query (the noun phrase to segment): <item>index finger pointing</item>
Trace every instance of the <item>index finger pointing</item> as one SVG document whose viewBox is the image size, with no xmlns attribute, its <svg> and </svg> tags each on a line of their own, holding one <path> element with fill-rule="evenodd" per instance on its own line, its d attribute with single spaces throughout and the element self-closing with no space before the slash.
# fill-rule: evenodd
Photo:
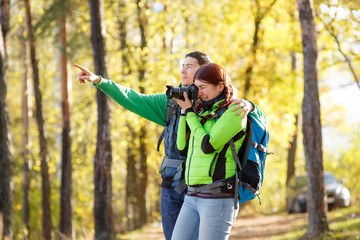
<svg viewBox="0 0 360 240">
<path fill-rule="evenodd" d="M 90 71 L 86 68 L 80 65 L 74 63 L 73 65 L 83 71 L 88 72 Z"/>
</svg>

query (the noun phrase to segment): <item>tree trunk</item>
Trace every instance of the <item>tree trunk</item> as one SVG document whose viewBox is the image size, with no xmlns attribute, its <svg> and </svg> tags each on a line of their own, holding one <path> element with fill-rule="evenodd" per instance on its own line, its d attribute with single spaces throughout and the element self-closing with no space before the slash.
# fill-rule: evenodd
<svg viewBox="0 0 360 240">
<path fill-rule="evenodd" d="M 12 239 L 13 235 L 12 228 L 12 206 L 13 202 L 12 189 L 12 181 L 13 171 L 12 167 L 13 161 L 12 148 L 10 138 L 10 122 L 6 98 L 7 90 L 7 65 L 6 42 L 6 37 L 9 27 L 9 10 L 10 5 L 9 1 L 3 0 L 1 2 L 0 23 L 1 21 L 0 28 L 0 177 L 0 239 Z"/>
<path fill-rule="evenodd" d="M 297 113 L 294 117 L 295 117 L 294 132 L 292 137 L 290 141 L 289 142 L 288 157 L 287 161 L 288 165 L 287 170 L 287 175 L 286 184 L 288 184 L 291 177 L 295 175 L 295 170 L 296 152 L 297 148 L 298 128 L 298 121 L 299 117 Z M 297 60 L 296 57 L 296 53 L 295 51 L 291 51 L 290 56 L 291 54 L 291 68 L 293 77 L 296 78 L 296 64 Z M 294 14 L 291 13 L 292 19 Z"/>
<path fill-rule="evenodd" d="M 131 53 L 128 51 L 130 51 L 129 47 L 127 43 L 127 31 L 126 26 L 128 19 L 128 17 L 126 11 L 126 4 L 125 0 L 121 0 L 119 3 L 119 9 L 120 15 L 118 23 L 119 24 L 119 28 L 120 36 L 119 34 L 120 42 L 120 50 L 122 57 L 122 66 L 121 70 L 123 81 L 125 81 L 125 77 L 131 74 L 132 70 L 130 64 L 130 62 L 129 57 Z"/>
<path fill-rule="evenodd" d="M 0 5 L 0 20 L 2 27 L 1 31 L 3 36 L 4 45 L 6 51 L 6 48 L 6 43 L 7 39 L 6 37 L 8 32 L 10 28 L 10 22 L 9 24 L 10 18 L 10 0 L 1 0 Z M 6 52 L 5 50 L 5 54 Z M 5 55 L 6 57 L 6 53 Z"/>
<path fill-rule="evenodd" d="M 27 50 L 26 43 L 24 37 L 24 30 L 22 27 L 21 34 L 21 54 L 22 66 L 24 71 L 23 76 L 22 106 L 22 110 L 23 134 L 23 175 L 22 188 L 23 192 L 22 211 L 22 221 L 23 225 L 22 232 L 24 240 L 28 240 L 30 236 L 29 220 L 29 210 L 30 212 L 29 203 L 29 190 L 31 175 L 30 166 L 32 166 L 31 159 L 29 158 L 30 154 L 30 144 L 28 132 L 29 130 L 29 110 L 28 101 L 29 97 L 28 82 L 28 73 L 27 54 Z"/>
<path fill-rule="evenodd" d="M 147 130 L 144 122 L 141 124 L 139 136 L 140 144 L 139 148 L 140 152 L 140 156 L 139 179 L 139 192 L 138 207 L 139 211 L 138 220 L 138 227 L 142 226 L 147 222 L 146 199 L 147 176 L 147 153 L 146 155 L 147 148 L 146 146 Z M 148 2 L 146 1 L 137 0 L 137 13 L 139 26 L 140 30 L 141 44 L 140 48 L 142 53 L 141 56 L 138 72 L 140 87 L 140 93 L 145 93 L 145 87 L 144 89 L 145 79 L 145 71 L 146 59 L 147 55 L 145 51 L 146 51 L 147 43 L 146 39 L 147 35 L 148 20 L 145 12 L 148 8 Z"/>
<path fill-rule="evenodd" d="M 70 130 L 71 132 L 70 123 L 70 112 L 68 86 L 68 66 L 67 51 L 66 16 L 66 9 L 67 5 L 65 0 L 61 1 L 62 8 L 59 22 L 60 32 L 59 36 L 60 44 L 60 62 L 59 60 L 61 78 L 62 98 L 61 104 L 62 106 L 62 156 L 61 181 L 60 222 L 60 234 L 61 239 L 72 239 L 72 166 L 71 143 Z"/>
<path fill-rule="evenodd" d="M 251 87 L 251 83 L 253 71 L 253 69 L 256 63 L 257 59 L 257 51 L 259 47 L 260 41 L 261 22 L 277 1 L 278 0 L 272 0 L 272 1 L 269 5 L 269 6 L 264 7 L 260 6 L 261 1 L 257 0 L 255 0 L 256 15 L 254 18 L 254 28 L 253 41 L 251 46 L 251 50 L 250 59 L 246 68 L 245 73 L 245 77 L 244 92 L 243 97 L 245 100 L 248 96 Z"/>
<path fill-rule="evenodd" d="M 256 16 L 254 22 L 254 26 L 255 26 L 254 30 L 253 41 L 251 48 L 251 53 L 249 62 L 247 67 L 245 71 L 245 79 L 244 92 L 243 96 L 245 100 L 246 99 L 250 90 L 252 75 L 254 66 L 256 62 L 257 48 L 258 50 L 259 40 L 259 36 L 260 25 L 262 20 L 263 19 L 258 16 Z"/>
<path fill-rule="evenodd" d="M 145 124 L 143 124 L 140 129 L 139 140 L 140 138 L 140 167 L 138 183 L 139 183 L 139 214 L 140 212 L 139 219 L 139 225 L 142 226 L 147 223 L 147 219 L 146 198 L 146 192 L 148 179 L 147 168 L 147 147 L 146 143 L 147 131 Z"/>
<path fill-rule="evenodd" d="M 47 143 L 44 132 L 44 121 L 42 111 L 42 98 L 40 88 L 39 76 L 38 65 L 36 54 L 35 42 L 32 30 L 31 17 L 30 5 L 29 0 L 25 0 L 26 16 L 26 20 L 30 50 L 31 58 L 31 62 L 33 73 L 33 85 L 35 98 L 36 110 L 36 120 L 38 127 L 39 134 L 40 152 L 41 169 L 42 183 L 42 208 L 43 212 L 42 217 L 42 231 L 43 239 L 51 239 L 52 220 L 51 219 L 50 196 L 50 186 L 48 168 Z"/>
<path fill-rule="evenodd" d="M 139 211 L 136 204 L 138 200 L 138 186 L 137 188 L 138 180 L 136 166 L 136 145 L 133 140 L 136 138 L 136 134 L 134 129 L 129 121 L 127 121 L 127 127 L 129 131 L 129 138 L 132 140 L 128 141 L 127 156 L 127 167 L 126 190 L 126 204 L 127 226 L 127 230 L 130 231 L 136 228 L 136 217 Z"/>
<path fill-rule="evenodd" d="M 296 152 L 297 146 L 298 128 L 298 115 L 296 115 L 295 118 L 295 128 L 294 133 L 291 140 L 290 139 L 289 146 L 290 146 L 288 150 L 288 157 L 287 161 L 288 165 L 287 170 L 287 175 L 286 184 L 288 184 L 291 177 L 294 176 L 295 172 L 295 166 Z"/>
<path fill-rule="evenodd" d="M 138 186 L 137 188 L 138 181 L 136 165 L 136 145 L 134 142 L 136 135 L 135 130 L 132 125 L 130 120 L 127 120 L 126 125 L 128 129 L 129 135 L 129 140 L 127 146 L 127 155 L 126 164 L 127 168 L 126 187 L 126 211 L 127 223 L 126 230 L 129 231 L 136 229 L 136 216 L 138 216 L 139 209 L 137 208 L 136 204 L 138 200 Z M 120 16 L 118 21 L 120 34 L 120 51 L 122 55 L 122 62 L 121 73 L 124 82 L 126 76 L 131 74 L 131 70 L 129 62 L 129 49 L 127 43 L 127 32 L 126 25 L 128 17 L 126 15 L 126 2 L 123 0 L 119 2 L 119 8 Z"/>
<path fill-rule="evenodd" d="M 324 185 L 324 178 L 322 154 L 322 137 L 321 132 L 320 109 L 316 61 L 317 61 L 317 51 L 315 26 L 312 9 L 309 0 L 298 0 L 299 15 L 302 32 L 302 38 L 304 61 L 304 96 L 302 109 L 303 115 L 303 142 L 305 151 L 306 163 L 306 167 L 308 174 L 308 199 L 307 203 L 308 217 L 308 229 L 305 238 L 310 239 L 314 239 L 322 233 L 328 230 L 326 197 Z"/>
<path fill-rule="evenodd" d="M 111 150 L 110 117 L 110 111 L 107 97 L 101 90 L 97 89 L 98 119 L 98 127 L 96 151 L 94 163 L 95 201 L 94 205 L 95 225 L 95 239 L 113 239 L 114 237 L 112 213 L 112 180 L 111 175 L 112 155 Z M 105 34 L 104 11 L 103 0 L 89 0 L 90 13 L 91 19 L 91 36 L 95 69 L 95 73 L 104 77 L 107 78 L 106 59 Z"/>
</svg>

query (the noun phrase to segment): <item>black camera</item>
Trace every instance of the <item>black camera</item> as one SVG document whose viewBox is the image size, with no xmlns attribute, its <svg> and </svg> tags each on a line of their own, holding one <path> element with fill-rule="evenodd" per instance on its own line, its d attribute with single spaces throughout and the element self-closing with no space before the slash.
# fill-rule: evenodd
<svg viewBox="0 0 360 240">
<path fill-rule="evenodd" d="M 166 85 L 167 89 L 166 94 L 169 99 L 174 97 L 175 98 L 181 99 L 184 100 L 184 97 L 183 93 L 186 92 L 188 96 L 189 99 L 194 101 L 195 100 L 197 99 L 198 95 L 198 89 L 196 85 L 194 84 L 190 84 L 189 86 L 183 87 L 178 87 L 176 88 L 170 85 Z"/>
</svg>

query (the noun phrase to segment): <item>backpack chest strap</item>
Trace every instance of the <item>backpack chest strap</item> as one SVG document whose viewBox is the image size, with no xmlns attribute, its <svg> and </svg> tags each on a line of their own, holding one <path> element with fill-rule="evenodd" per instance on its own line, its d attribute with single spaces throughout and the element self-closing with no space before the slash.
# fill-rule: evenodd
<svg viewBox="0 0 360 240">
<path fill-rule="evenodd" d="M 166 167 L 172 167 L 176 168 L 184 162 L 184 160 L 175 159 L 171 159 L 166 156 L 165 155 L 163 165 Z"/>
<path fill-rule="evenodd" d="M 160 167 L 159 172 L 161 173 L 166 169 L 164 168 L 168 167 L 178 168 L 185 160 L 173 159 L 171 159 L 166 156 L 164 156 L 163 160 Z"/>
</svg>

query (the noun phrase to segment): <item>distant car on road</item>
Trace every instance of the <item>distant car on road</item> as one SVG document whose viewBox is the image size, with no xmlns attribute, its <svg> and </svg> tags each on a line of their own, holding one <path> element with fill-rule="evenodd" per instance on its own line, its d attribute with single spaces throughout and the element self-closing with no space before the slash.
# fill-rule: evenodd
<svg viewBox="0 0 360 240">
<path fill-rule="evenodd" d="M 294 176 L 289 180 L 289 184 L 287 185 L 286 202 L 286 208 L 288 213 L 295 213 L 306 212 L 307 194 L 307 177 L 304 173 L 303 175 Z M 325 184 L 325 188 L 327 195 L 328 208 L 331 209 L 338 207 L 349 207 L 351 203 L 351 198 L 350 191 L 329 172 L 325 172 L 324 175 Z"/>
</svg>

